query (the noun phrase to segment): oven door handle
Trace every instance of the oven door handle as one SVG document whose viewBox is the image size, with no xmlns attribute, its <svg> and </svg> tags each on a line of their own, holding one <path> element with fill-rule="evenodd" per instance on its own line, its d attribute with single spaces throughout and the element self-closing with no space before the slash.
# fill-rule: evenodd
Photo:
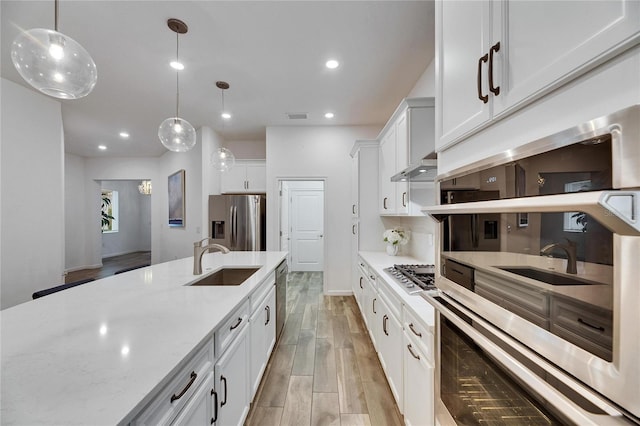
<svg viewBox="0 0 640 426">
<path fill-rule="evenodd" d="M 624 418 L 621 412 L 587 388 L 573 380 L 560 371 L 541 359 L 534 353 L 521 344 L 505 335 L 483 319 L 441 292 L 438 296 L 428 295 L 421 295 L 435 308 L 438 313 L 449 320 L 495 360 L 534 392 L 541 396 L 559 412 L 581 425 L 599 425 L 602 421 L 601 416 L 595 415 L 579 407 L 565 395 L 542 379 L 521 363 L 511 354 L 507 352 L 490 339 L 478 331 L 470 322 L 481 327 L 495 338 L 507 344 L 510 348 L 531 360 L 570 388 L 577 392 L 609 415 Z M 450 304 L 457 312 L 445 306 Z"/>
<path fill-rule="evenodd" d="M 640 191 L 624 190 L 612 190 L 610 191 L 601 191 L 581 192 L 510 199 L 505 199 L 430 206 L 422 210 L 438 221 L 442 221 L 450 215 L 465 214 L 510 213 L 552 213 L 581 211 L 591 216 L 601 224 L 616 234 L 632 236 L 640 236 Z"/>
</svg>

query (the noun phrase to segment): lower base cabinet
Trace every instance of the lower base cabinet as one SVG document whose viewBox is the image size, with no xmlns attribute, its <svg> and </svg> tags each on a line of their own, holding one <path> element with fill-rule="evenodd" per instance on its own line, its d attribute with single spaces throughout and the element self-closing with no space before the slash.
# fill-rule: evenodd
<svg viewBox="0 0 640 426">
<path fill-rule="evenodd" d="M 215 418 L 215 414 L 212 418 L 212 410 L 216 410 L 213 405 L 216 401 L 216 394 L 213 388 L 214 382 L 212 373 L 209 373 L 204 381 L 185 406 L 172 425 L 185 426 L 197 426 L 214 424 Z"/>
<path fill-rule="evenodd" d="M 404 410 L 403 410 L 405 425 L 410 426 L 423 426 L 435 424 L 434 409 L 434 367 L 432 363 L 412 340 L 408 336 L 406 332 L 403 333 L 404 393 Z"/>
<path fill-rule="evenodd" d="M 250 326 L 251 351 L 250 356 L 250 388 L 251 400 L 255 395 L 275 344 L 276 338 L 276 311 L 275 306 L 276 302 L 275 287 L 272 287 L 265 299 L 259 306 L 252 315 L 249 322 Z"/>
<path fill-rule="evenodd" d="M 227 426 L 242 426 L 249 410 L 250 403 L 249 388 L 249 336 L 248 332 L 249 327 L 243 325 L 243 328 L 214 366 L 215 386 L 218 401 L 216 425 Z"/>
<path fill-rule="evenodd" d="M 401 412 L 403 408 L 403 381 L 402 348 L 402 324 L 398 321 L 385 301 L 382 299 L 379 300 L 379 322 L 377 335 L 380 360 L 387 377 L 390 388 Z"/>
</svg>

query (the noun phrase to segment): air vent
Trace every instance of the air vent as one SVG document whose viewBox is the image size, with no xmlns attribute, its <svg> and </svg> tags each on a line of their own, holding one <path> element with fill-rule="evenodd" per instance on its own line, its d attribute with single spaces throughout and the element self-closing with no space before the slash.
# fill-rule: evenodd
<svg viewBox="0 0 640 426">
<path fill-rule="evenodd" d="M 306 119 L 308 118 L 308 114 L 306 113 L 287 113 L 287 117 L 292 120 L 297 120 Z"/>
</svg>

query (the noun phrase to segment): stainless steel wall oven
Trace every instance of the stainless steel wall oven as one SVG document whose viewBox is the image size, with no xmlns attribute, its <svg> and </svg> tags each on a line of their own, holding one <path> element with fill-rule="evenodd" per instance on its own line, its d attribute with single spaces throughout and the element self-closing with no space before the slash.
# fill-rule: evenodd
<svg viewBox="0 0 640 426">
<path fill-rule="evenodd" d="M 437 295 L 426 296 L 439 312 L 441 361 L 439 372 L 447 377 L 452 370 L 447 361 L 451 341 L 472 342 L 479 351 L 464 349 L 465 358 L 477 353 L 507 372 L 510 379 L 533 395 L 531 409 L 517 411 L 542 413 L 545 424 L 561 423 L 598 424 L 632 421 L 640 424 L 640 308 L 640 279 L 636 271 L 640 256 L 640 106 L 636 105 L 438 177 L 442 204 L 425 209 L 429 214 L 441 222 L 440 255 L 436 276 Z M 456 414 L 449 389 L 452 384 L 441 380 L 440 395 L 447 412 L 458 422 L 463 418 Z M 481 411 L 500 411 L 485 406 Z"/>
</svg>

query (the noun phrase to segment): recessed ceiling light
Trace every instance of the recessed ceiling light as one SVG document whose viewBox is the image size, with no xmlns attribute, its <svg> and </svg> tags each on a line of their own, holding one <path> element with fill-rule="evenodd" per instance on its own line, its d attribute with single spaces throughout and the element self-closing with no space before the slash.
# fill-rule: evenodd
<svg viewBox="0 0 640 426">
<path fill-rule="evenodd" d="M 98 149 L 102 150 L 106 150 L 108 148 L 104 145 L 100 145 L 99 144 Z"/>
<path fill-rule="evenodd" d="M 227 112 L 223 112 L 221 115 L 222 118 L 226 120 L 230 119 L 231 118 L 231 114 Z"/>
<path fill-rule="evenodd" d="M 339 62 L 336 60 L 333 59 L 329 60 L 325 63 L 326 67 L 330 69 L 334 69 L 338 67 L 339 66 Z"/>
<path fill-rule="evenodd" d="M 124 139 L 125 139 L 129 138 L 130 134 L 127 132 L 123 131 L 119 133 L 119 136 Z"/>
<path fill-rule="evenodd" d="M 184 70 L 184 66 L 181 62 L 175 61 L 171 61 L 170 64 L 171 67 L 177 70 Z"/>
<path fill-rule="evenodd" d="M 324 114 L 325 118 L 330 119 L 334 117 L 334 114 L 332 112 L 328 112 Z"/>
</svg>

